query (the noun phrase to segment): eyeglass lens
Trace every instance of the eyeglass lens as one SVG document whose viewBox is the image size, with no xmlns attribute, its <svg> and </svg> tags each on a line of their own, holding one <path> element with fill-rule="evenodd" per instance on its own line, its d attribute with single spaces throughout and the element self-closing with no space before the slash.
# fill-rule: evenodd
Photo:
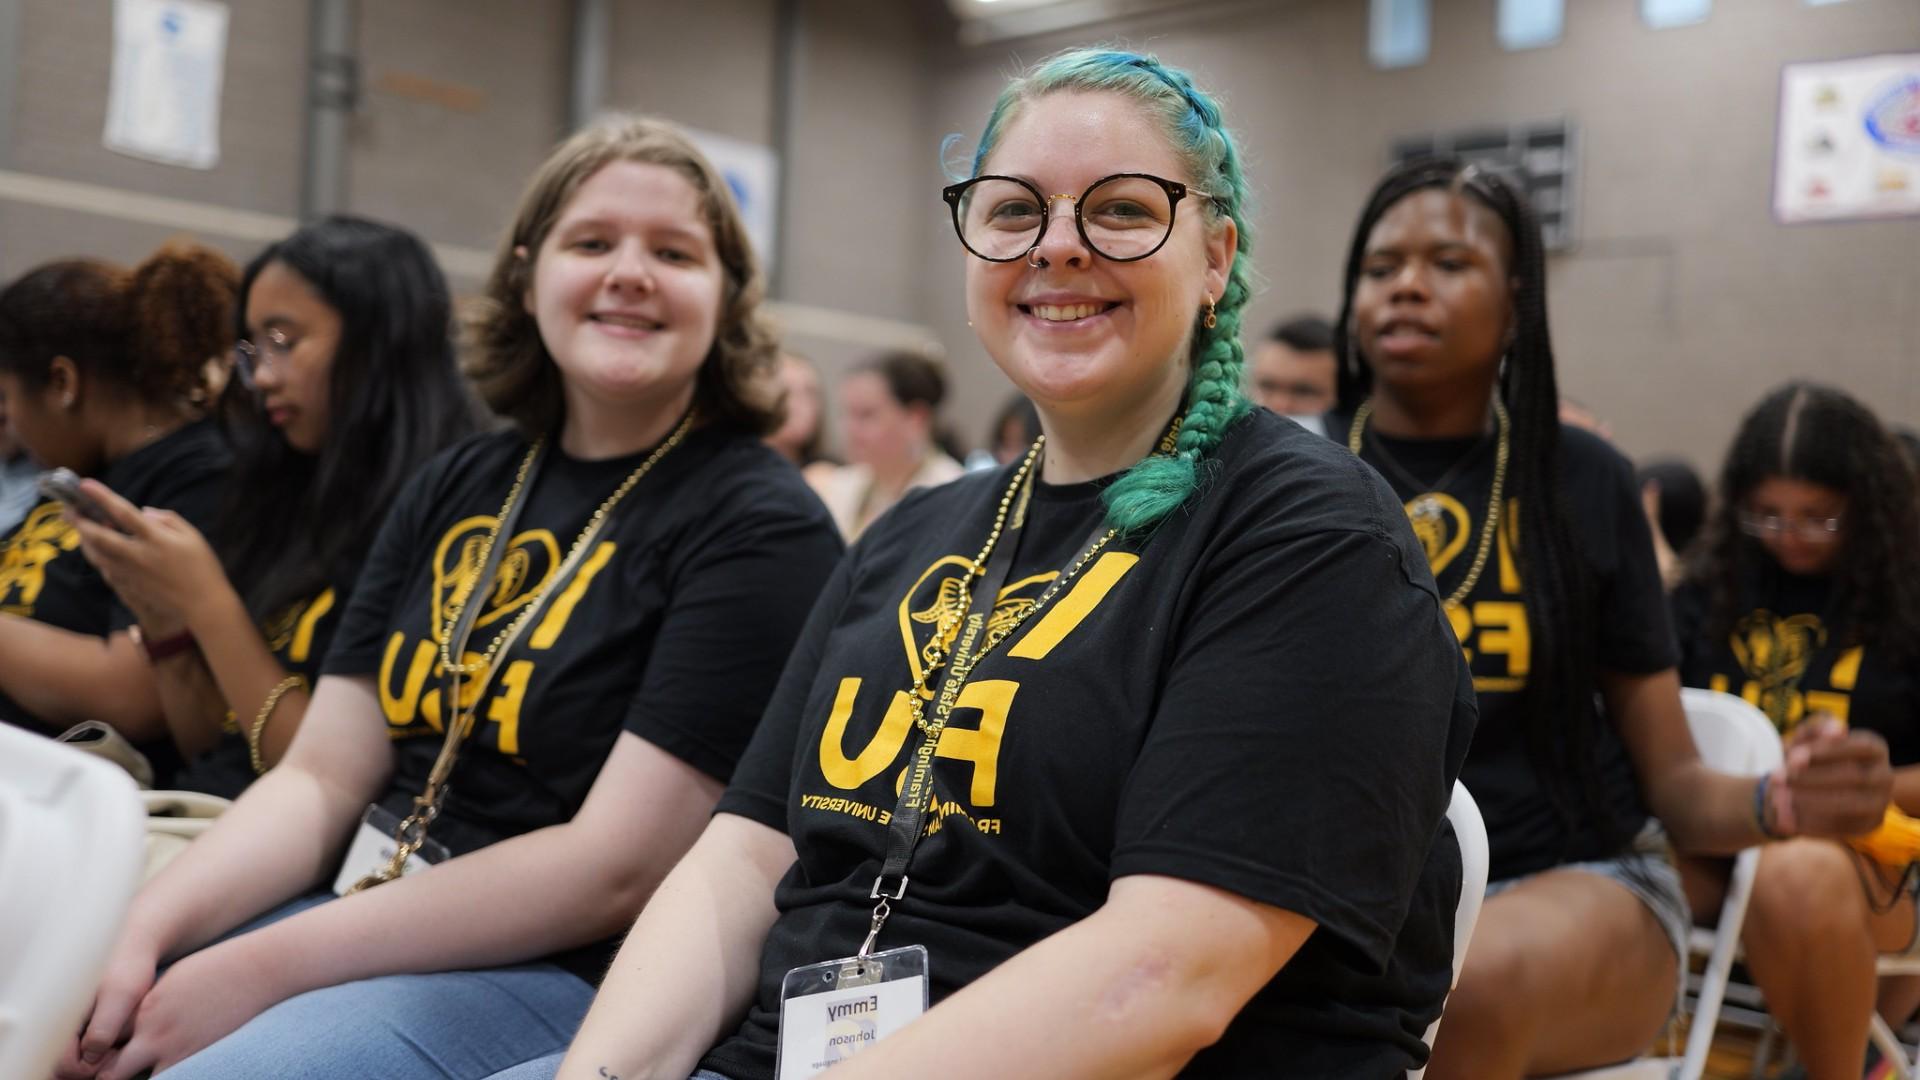
<svg viewBox="0 0 1920 1080">
<path fill-rule="evenodd" d="M 1075 202 L 1084 239 L 1097 253 L 1115 260 L 1137 259 L 1156 250 L 1166 239 L 1173 224 L 1173 200 L 1163 185 L 1144 177 L 1114 177 L 1091 187 Z M 976 254 L 991 260 L 1009 260 L 1023 255 L 1039 242 L 1047 214 L 1041 197 L 1025 184 L 1011 179 L 986 178 L 966 188 L 955 207 L 962 240 Z"/>
</svg>

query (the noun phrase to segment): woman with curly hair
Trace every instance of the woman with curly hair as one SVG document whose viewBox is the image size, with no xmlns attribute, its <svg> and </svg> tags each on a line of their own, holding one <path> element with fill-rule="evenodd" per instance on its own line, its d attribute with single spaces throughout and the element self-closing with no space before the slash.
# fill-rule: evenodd
<svg viewBox="0 0 1920 1080">
<path fill-rule="evenodd" d="M 132 270 L 93 260 L 63 260 L 30 271 L 0 292 L 0 396 L 12 434 L 41 464 L 99 479 L 140 505 L 163 509 L 203 526 L 215 515 L 231 457 L 215 425 L 203 419 L 209 359 L 226 356 L 233 344 L 239 273 L 225 255 L 196 245 L 169 245 Z M 0 721 L 53 733 L 83 720 L 104 721 L 147 752 L 164 784 L 174 761 L 152 662 L 163 657 L 179 626 L 141 624 L 80 552 L 81 537 L 57 501 L 45 499 L 0 542 Z"/>
<path fill-rule="evenodd" d="M 1838 389 L 1796 381 L 1769 393 L 1746 417 L 1728 453 L 1705 548 L 1673 598 L 1685 684 L 1738 694 L 1767 714 L 1783 735 L 1824 726 L 1875 732 L 1886 741 L 1893 769 L 1893 805 L 1920 815 L 1920 491 L 1901 447 L 1865 406 Z M 1875 955 L 1920 950 L 1915 913 L 1915 880 L 1830 840 L 1799 838 L 1772 843 L 1763 851 L 1743 934 L 1750 971 L 1814 1080 L 1859 1076 L 1875 997 Z M 1704 915 L 1718 910 L 1726 865 L 1691 860 L 1683 866 L 1693 909 Z M 1881 1005 L 1896 1024 L 1910 1014 L 1916 1001 L 1906 986 L 1889 986 Z"/>
</svg>

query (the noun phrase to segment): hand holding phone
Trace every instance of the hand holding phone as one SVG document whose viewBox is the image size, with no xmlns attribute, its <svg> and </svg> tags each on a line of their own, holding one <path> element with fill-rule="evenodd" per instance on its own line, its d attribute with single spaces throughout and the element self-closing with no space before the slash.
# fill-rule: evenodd
<svg viewBox="0 0 1920 1080">
<path fill-rule="evenodd" d="M 70 469 L 62 467 L 51 470 L 40 477 L 38 483 L 41 494 L 59 501 L 68 513 L 111 528 L 124 533 L 99 504 L 82 490 L 80 477 Z"/>
</svg>

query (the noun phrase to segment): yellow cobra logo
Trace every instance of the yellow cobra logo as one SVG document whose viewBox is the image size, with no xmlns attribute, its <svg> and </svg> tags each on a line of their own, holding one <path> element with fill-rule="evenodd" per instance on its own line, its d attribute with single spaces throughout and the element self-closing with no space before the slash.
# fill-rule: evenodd
<svg viewBox="0 0 1920 1080">
<path fill-rule="evenodd" d="M 463 607 L 479 585 L 478 580 L 487 551 L 487 536 L 498 520 L 492 515 L 479 515 L 457 522 L 443 536 L 434 553 L 434 632 L 437 641 L 457 608 Z M 500 564 L 482 610 L 475 623 L 476 630 L 506 617 L 531 601 L 559 568 L 560 555 L 557 542 L 549 530 L 535 529 L 514 536 Z"/>
<path fill-rule="evenodd" d="M 1446 493 L 1427 493 L 1405 503 L 1405 509 L 1415 535 L 1422 545 L 1428 558 L 1431 573 L 1436 577 L 1459 555 L 1466 545 L 1471 525 L 1470 515 L 1459 501 Z"/>
</svg>

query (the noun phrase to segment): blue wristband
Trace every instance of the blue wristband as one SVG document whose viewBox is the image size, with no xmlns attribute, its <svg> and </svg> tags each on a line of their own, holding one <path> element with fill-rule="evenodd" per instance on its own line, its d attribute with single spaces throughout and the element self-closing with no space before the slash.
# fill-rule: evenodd
<svg viewBox="0 0 1920 1080">
<path fill-rule="evenodd" d="M 1764 837 L 1770 840 L 1783 840 L 1788 838 L 1785 834 L 1776 832 L 1769 825 L 1766 812 L 1768 795 L 1770 788 L 1771 774 L 1763 774 L 1756 785 L 1754 791 L 1753 813 L 1756 826 Z"/>
</svg>

